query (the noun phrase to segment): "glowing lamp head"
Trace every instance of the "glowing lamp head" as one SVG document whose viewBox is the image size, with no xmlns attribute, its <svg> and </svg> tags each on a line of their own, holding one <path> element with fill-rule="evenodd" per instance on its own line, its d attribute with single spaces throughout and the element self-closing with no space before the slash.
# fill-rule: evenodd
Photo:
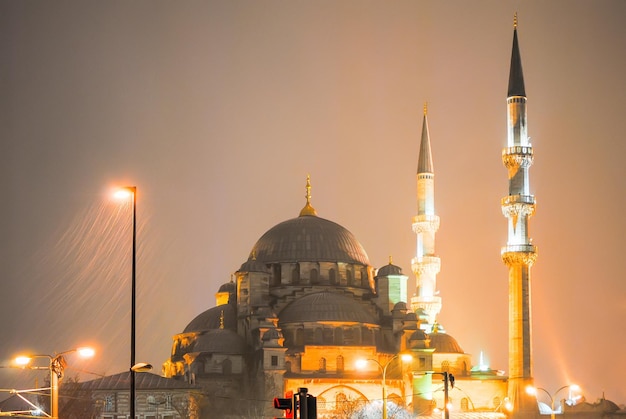
<svg viewBox="0 0 626 419">
<path fill-rule="evenodd" d="M 579 385 L 575 384 L 571 384 L 569 387 L 569 390 L 575 392 L 581 391 L 579 390 L 581 389 Z"/>
<path fill-rule="evenodd" d="M 28 365 L 31 361 L 32 358 L 27 356 L 19 356 L 14 359 L 14 363 L 18 366 L 24 366 Z"/>
<path fill-rule="evenodd" d="M 505 400 L 504 406 L 505 410 L 509 411 L 509 412 L 513 410 L 513 405 L 507 397 Z"/>
<path fill-rule="evenodd" d="M 120 200 L 124 200 L 132 197 L 136 192 L 136 188 L 131 186 L 126 186 L 128 187 L 123 187 L 119 188 L 114 191 L 113 196 L 116 199 Z"/>
<path fill-rule="evenodd" d="M 409 354 L 402 354 L 401 356 L 401 360 L 404 362 L 412 362 L 413 360 L 413 356 Z"/>
<path fill-rule="evenodd" d="M 356 368 L 360 370 L 362 370 L 366 368 L 367 364 L 367 360 L 365 359 L 358 359 L 356 362 Z"/>
<path fill-rule="evenodd" d="M 95 351 L 93 348 L 87 347 L 81 347 L 76 350 L 80 357 L 81 356 L 83 358 L 90 358 L 94 356 L 95 355 Z"/>
<path fill-rule="evenodd" d="M 537 394 L 537 389 L 535 387 L 531 386 L 527 386 L 525 390 L 528 395 L 536 396 Z"/>
</svg>

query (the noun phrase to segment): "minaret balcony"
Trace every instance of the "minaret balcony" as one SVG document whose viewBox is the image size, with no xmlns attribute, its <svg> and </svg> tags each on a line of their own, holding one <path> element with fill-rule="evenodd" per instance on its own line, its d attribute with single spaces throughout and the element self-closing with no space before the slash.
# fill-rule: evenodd
<svg viewBox="0 0 626 419">
<path fill-rule="evenodd" d="M 515 245 L 506 245 L 501 248 L 501 257 L 503 261 L 507 266 L 522 265 L 532 266 L 537 257 L 537 249 L 535 245 L 529 244 L 519 244 Z"/>
<path fill-rule="evenodd" d="M 417 276 L 421 276 L 425 274 L 435 275 L 439 273 L 441 265 L 441 261 L 439 257 L 431 256 L 423 256 L 421 257 L 417 257 L 412 259 L 412 265 L 411 263 L 413 273 Z"/>
<path fill-rule="evenodd" d="M 535 197 L 532 195 L 524 195 L 519 194 L 515 195 L 510 195 L 502 198 L 501 202 L 502 212 L 505 217 L 510 218 L 514 218 L 527 216 L 531 216 L 534 214 L 536 206 L 535 201 Z"/>
<path fill-rule="evenodd" d="M 413 225 L 412 223 L 413 232 L 416 234 L 431 232 L 435 232 L 439 229 L 440 221 L 439 216 L 435 215 L 422 214 L 413 217 Z"/>
<path fill-rule="evenodd" d="M 513 146 L 502 149 L 502 159 L 504 166 L 508 169 L 516 169 L 521 167 L 526 168 L 530 167 L 533 162 L 533 148 L 530 146 Z"/>
</svg>

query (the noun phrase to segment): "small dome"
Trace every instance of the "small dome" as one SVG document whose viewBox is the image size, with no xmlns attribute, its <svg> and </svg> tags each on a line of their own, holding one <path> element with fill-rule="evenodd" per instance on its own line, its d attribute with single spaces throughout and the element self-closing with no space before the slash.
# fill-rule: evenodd
<svg viewBox="0 0 626 419">
<path fill-rule="evenodd" d="M 422 330 L 421 329 L 417 329 L 416 331 L 412 333 L 409 339 L 409 341 L 424 341 L 429 339 L 425 332 Z"/>
<path fill-rule="evenodd" d="M 239 272 L 254 272 L 269 273 L 270 271 L 264 263 L 260 262 L 252 255 L 248 260 L 241 265 Z"/>
<path fill-rule="evenodd" d="M 464 352 L 454 337 L 445 333 L 439 333 L 435 332 L 428 335 L 430 339 L 430 347 L 436 349 L 436 353 L 459 353 L 463 354 Z"/>
<path fill-rule="evenodd" d="M 200 314 L 190 322 L 182 333 L 200 332 L 213 329 L 219 329 L 222 321 L 221 319 L 223 315 L 223 327 L 226 329 L 236 330 L 236 317 L 235 308 L 230 304 L 226 304 L 218 306 L 209 309 Z"/>
<path fill-rule="evenodd" d="M 246 344 L 242 337 L 230 330 L 222 329 L 218 329 L 214 330 L 211 330 L 198 336 L 192 350 L 194 352 L 228 354 L 242 354 L 246 352 Z"/>
<path fill-rule="evenodd" d="M 262 340 L 265 341 L 274 340 L 283 338 L 283 337 L 282 333 L 278 330 L 274 328 L 273 328 L 271 329 L 270 329 L 263 335 Z"/>
<path fill-rule="evenodd" d="M 399 301 L 401 302 L 396 303 L 394 306 L 392 311 L 401 310 L 407 310 L 407 306 L 405 302 Z"/>
<path fill-rule="evenodd" d="M 355 300 L 333 292 L 325 291 L 306 295 L 292 302 L 283 309 L 279 314 L 279 323 L 282 325 L 289 323 L 316 322 L 324 321 L 351 322 L 374 324 L 378 323 L 374 316 Z"/>
<path fill-rule="evenodd" d="M 236 284 L 233 282 L 229 282 L 221 285 L 218 291 L 218 293 L 227 292 L 231 293 L 235 293 L 236 291 Z"/>
<path fill-rule="evenodd" d="M 405 321 L 412 321 L 416 322 L 417 321 L 417 317 L 415 313 L 413 312 L 407 312 L 405 316 Z"/>
<path fill-rule="evenodd" d="M 392 276 L 403 275 L 402 270 L 401 268 L 397 266 L 390 263 L 389 264 L 384 266 L 379 269 L 377 273 L 377 277 Z"/>
</svg>

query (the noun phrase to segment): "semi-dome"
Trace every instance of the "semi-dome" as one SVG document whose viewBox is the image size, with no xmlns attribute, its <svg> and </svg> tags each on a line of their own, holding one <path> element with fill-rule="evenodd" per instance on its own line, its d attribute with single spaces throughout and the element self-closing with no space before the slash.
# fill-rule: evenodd
<svg viewBox="0 0 626 419">
<path fill-rule="evenodd" d="M 235 332 L 225 329 L 217 329 L 213 330 L 210 330 L 198 336 L 192 350 L 194 352 L 228 354 L 242 354 L 246 352 L 246 344 L 242 337 Z"/>
<path fill-rule="evenodd" d="M 325 321 L 342 322 L 353 322 L 371 324 L 378 323 L 374 316 L 361 305 L 353 299 L 333 292 L 324 291 L 307 295 L 292 302 L 283 309 L 279 314 L 279 324 L 284 325 L 290 323 L 315 322 Z"/>
<path fill-rule="evenodd" d="M 214 307 L 207 310 L 195 317 L 186 327 L 183 332 L 184 333 L 199 332 L 212 329 L 217 329 L 221 327 L 236 330 L 236 312 L 235 307 L 231 304 L 226 304 Z"/>
<path fill-rule="evenodd" d="M 268 230 L 257 242 L 250 253 L 256 255 L 257 260 L 263 263 L 316 262 L 328 261 L 333 262 L 355 263 L 370 265 L 369 259 L 364 249 L 351 232 L 336 223 L 314 215 L 305 215 L 285 221 Z"/>
</svg>

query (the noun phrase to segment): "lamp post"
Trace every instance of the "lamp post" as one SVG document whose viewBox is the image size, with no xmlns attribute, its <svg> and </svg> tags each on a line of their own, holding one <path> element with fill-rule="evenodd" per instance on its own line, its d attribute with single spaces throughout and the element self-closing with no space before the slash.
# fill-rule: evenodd
<svg viewBox="0 0 626 419">
<path fill-rule="evenodd" d="M 84 347 L 68 350 L 54 355 L 36 354 L 38 355 L 19 356 L 14 360 L 15 364 L 23 368 L 36 369 L 48 369 L 50 374 L 50 417 L 53 419 L 58 419 L 58 407 L 59 385 L 59 381 L 63 376 L 64 370 L 67 364 L 63 355 L 73 352 L 78 352 L 81 357 L 91 357 L 96 353 L 92 348 Z M 30 362 L 35 358 L 48 358 L 49 362 L 47 367 L 29 366 Z"/>
<path fill-rule="evenodd" d="M 565 389 L 569 389 L 569 393 L 568 398 L 572 399 L 571 398 L 571 392 L 579 390 L 579 386 L 575 384 L 570 384 L 563 386 L 558 389 L 551 395 L 546 389 L 539 387 L 528 386 L 526 389 L 527 394 L 532 395 L 536 397 L 537 395 L 537 391 L 540 390 L 544 392 L 548 397 L 550 401 L 551 419 L 554 419 L 556 413 L 555 409 L 555 405 L 556 397 L 560 391 Z"/>
<path fill-rule="evenodd" d="M 135 419 L 136 380 L 135 363 L 136 321 L 136 210 L 137 186 L 126 186 L 117 191 L 116 195 L 121 198 L 132 195 L 132 256 L 131 289 L 131 323 L 130 346 L 130 396 L 129 400 L 130 408 L 130 418 Z"/>
<path fill-rule="evenodd" d="M 402 354 L 398 353 L 391 358 L 382 365 L 378 360 L 370 358 L 371 359 L 362 359 L 357 361 L 357 368 L 362 369 L 369 360 L 377 364 L 382 373 L 382 399 L 383 403 L 382 414 L 383 419 L 387 419 L 388 415 L 387 410 L 387 398 L 386 375 L 388 366 L 395 360 L 399 358 L 405 362 L 409 362 L 414 358 L 409 354 Z"/>
</svg>

